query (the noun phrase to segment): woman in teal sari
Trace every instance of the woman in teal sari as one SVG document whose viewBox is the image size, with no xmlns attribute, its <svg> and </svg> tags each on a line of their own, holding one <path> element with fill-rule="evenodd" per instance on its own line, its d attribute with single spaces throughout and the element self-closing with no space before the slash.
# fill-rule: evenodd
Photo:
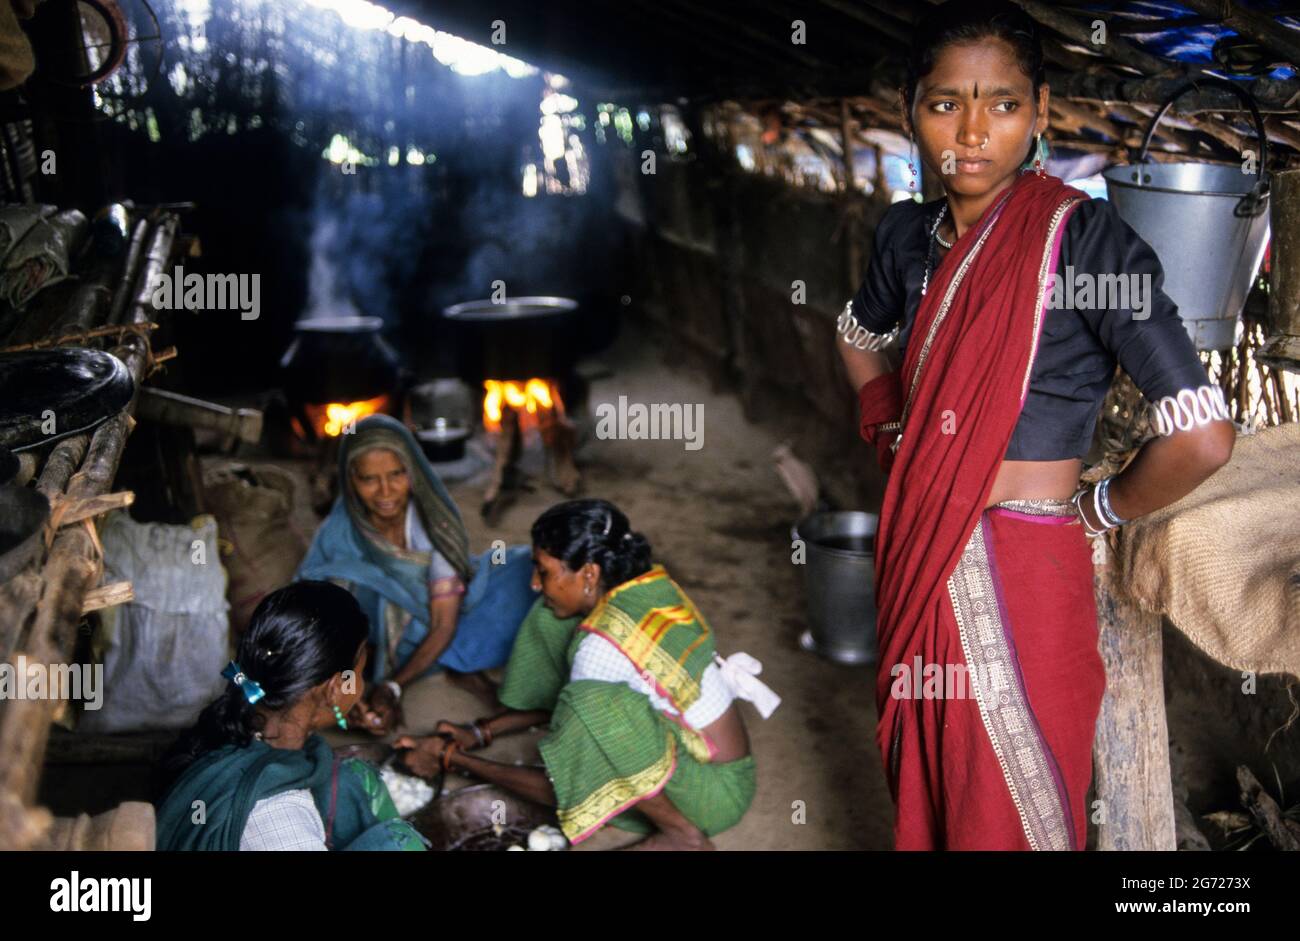
<svg viewBox="0 0 1300 941">
<path fill-rule="evenodd" d="M 222 674 L 231 682 L 225 692 L 202 712 L 195 726 L 185 732 L 162 762 L 161 773 L 167 794 L 157 808 L 157 850 L 424 850 L 426 841 L 398 815 L 383 781 L 372 767 L 356 759 L 339 760 L 315 730 L 337 724 L 346 729 L 345 713 L 362 695 L 368 629 L 362 611 L 347 591 L 328 583 L 303 581 L 272 592 L 258 605 L 233 661 Z"/>
<path fill-rule="evenodd" d="M 360 704 L 353 721 L 375 734 L 386 734 L 401 720 L 398 704 L 403 686 L 429 672 L 444 668 L 456 677 L 473 676 L 483 685 L 480 671 L 505 664 L 516 634 L 535 597 L 530 587 L 531 560 L 528 546 L 499 547 L 471 557 L 467 532 L 457 508 L 406 426 L 388 416 L 373 416 L 357 423 L 355 433 L 342 436 L 339 457 L 339 499 L 315 536 L 297 578 L 332 580 L 353 592 L 370 622 L 372 694 Z"/>
</svg>

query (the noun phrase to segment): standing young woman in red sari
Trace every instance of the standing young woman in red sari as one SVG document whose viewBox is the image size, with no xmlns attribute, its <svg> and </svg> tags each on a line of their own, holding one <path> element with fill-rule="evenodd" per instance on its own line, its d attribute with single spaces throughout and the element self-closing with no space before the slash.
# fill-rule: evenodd
<svg viewBox="0 0 1300 941">
<path fill-rule="evenodd" d="M 938 7 L 919 28 L 901 101 L 906 126 L 924 167 L 941 181 L 946 195 L 930 203 L 898 202 L 882 217 L 867 278 L 841 317 L 838 345 L 862 407 L 862 431 L 890 472 L 877 535 L 876 579 L 880 660 L 877 741 L 897 808 L 895 836 L 898 849 L 1083 849 L 1092 743 L 1106 677 L 1098 651 L 1090 536 L 1167 505 L 1190 492 L 1230 458 L 1235 430 L 1162 286 L 1161 266 L 1151 250 L 1102 199 L 1094 201 L 1044 172 L 1048 95 L 1036 25 L 1013 4 L 960 1 Z M 1077 489 L 1096 418 L 1118 362 L 1164 418 L 1160 431 L 1122 472 L 1091 488 Z M 1052 301 L 1053 274 L 1098 288 L 1068 305 Z M 942 678 L 966 671 L 958 690 L 904 681 L 934 668 Z M 1105 298 L 1117 275 L 1130 287 L 1128 307 Z M 902 348 L 902 369 L 893 373 L 885 348 Z"/>
</svg>

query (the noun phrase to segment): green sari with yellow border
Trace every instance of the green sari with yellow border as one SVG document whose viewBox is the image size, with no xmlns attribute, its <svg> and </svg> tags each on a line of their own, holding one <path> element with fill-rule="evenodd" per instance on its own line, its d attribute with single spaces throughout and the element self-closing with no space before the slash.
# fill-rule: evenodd
<svg viewBox="0 0 1300 941">
<path fill-rule="evenodd" d="M 696 607 L 658 564 L 647 573 L 617 586 L 605 595 L 586 618 L 558 619 L 538 600 L 519 630 L 498 699 L 511 709 L 551 711 L 550 732 L 538 745 L 556 794 L 559 823 L 570 843 L 579 843 L 608 823 L 632 832 L 653 833 L 654 826 L 633 805 L 662 792 L 691 823 L 710 836 L 734 826 L 749 807 L 755 791 L 755 764 L 752 756 L 720 764 L 709 761 L 714 750 L 705 736 L 681 722 L 681 716 L 699 698 L 702 675 L 714 656 L 713 634 Z M 614 643 L 649 684 L 678 711 L 675 718 L 655 708 L 647 696 L 621 683 L 592 680 L 570 681 L 571 667 L 579 645 L 589 632 Z"/>
</svg>

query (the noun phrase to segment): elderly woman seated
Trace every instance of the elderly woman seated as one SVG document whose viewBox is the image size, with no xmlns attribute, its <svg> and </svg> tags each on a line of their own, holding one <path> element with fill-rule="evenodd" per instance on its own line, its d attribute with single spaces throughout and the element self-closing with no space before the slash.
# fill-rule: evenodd
<svg viewBox="0 0 1300 941">
<path fill-rule="evenodd" d="M 317 533 L 296 577 L 329 580 L 346 587 L 358 599 L 369 620 L 373 683 L 371 694 L 356 707 L 353 723 L 376 734 L 387 734 L 400 720 L 401 687 L 435 669 L 447 669 L 454 677 L 481 678 L 480 671 L 505 664 L 515 637 L 535 597 L 530 587 L 531 565 L 528 546 L 499 547 L 471 557 L 467 532 L 457 508 L 406 426 L 388 416 L 373 416 L 357 423 L 355 433 L 342 436 L 339 457 L 340 497 Z"/>
<path fill-rule="evenodd" d="M 725 662 L 716 656 L 712 631 L 691 601 L 660 565 L 651 564 L 649 544 L 618 509 L 604 500 L 577 500 L 552 507 L 533 524 L 534 585 L 543 593 L 519 632 L 499 696 L 507 711 L 464 727 L 440 722 L 435 737 L 398 739 L 409 768 L 427 777 L 440 767 L 470 774 L 557 809 L 561 827 L 570 841 L 577 844 L 607 824 L 649 836 L 638 848 L 711 849 L 710 837 L 737 824 L 751 803 L 755 788 L 755 765 L 736 698 L 752 699 L 766 717 L 780 700 L 752 676 L 759 664 L 741 654 Z M 538 743 L 545 769 L 502 764 L 468 753 L 502 735 L 522 730 L 549 721 L 550 733 Z"/>
</svg>

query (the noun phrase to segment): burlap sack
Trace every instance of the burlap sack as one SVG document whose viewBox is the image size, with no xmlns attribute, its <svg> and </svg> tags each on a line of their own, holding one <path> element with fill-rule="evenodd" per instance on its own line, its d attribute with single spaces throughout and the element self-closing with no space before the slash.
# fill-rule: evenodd
<svg viewBox="0 0 1300 941">
<path fill-rule="evenodd" d="M 208 510 L 217 518 L 222 547 L 222 561 L 229 575 L 227 597 L 231 605 L 230 625 L 237 634 L 244 631 L 255 608 L 265 595 L 290 582 L 307 549 L 308 541 L 291 521 L 295 485 L 291 474 L 272 466 L 231 465 L 211 472 L 205 476 L 205 496 Z"/>
<path fill-rule="evenodd" d="M 1231 461 L 1186 498 L 1120 528 L 1116 545 L 1120 577 L 1117 585 L 1137 607 L 1163 614 L 1199 648 L 1216 661 L 1237 670 L 1300 676 L 1300 424 L 1290 423 L 1238 436 Z"/>
</svg>

